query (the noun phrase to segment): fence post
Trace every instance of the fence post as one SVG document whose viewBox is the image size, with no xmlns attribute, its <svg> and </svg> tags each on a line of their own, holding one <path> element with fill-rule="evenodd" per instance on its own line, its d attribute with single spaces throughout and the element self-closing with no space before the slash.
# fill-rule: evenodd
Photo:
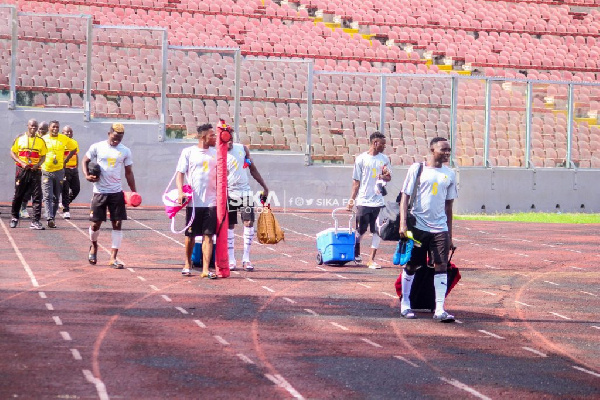
<svg viewBox="0 0 600 400">
<path fill-rule="evenodd" d="M 526 104 L 526 128 L 525 161 L 525 168 L 532 168 L 531 157 L 531 136 L 533 104 L 533 85 L 531 81 L 527 81 Z"/>
<path fill-rule="evenodd" d="M 88 16 L 87 26 L 86 49 L 86 75 L 84 89 L 84 121 L 88 123 L 91 119 L 91 86 L 92 74 L 93 34 L 93 20 L 91 16 Z"/>
<path fill-rule="evenodd" d="M 573 90 L 574 88 L 572 83 L 568 83 L 568 90 L 567 109 L 568 113 L 567 130 L 567 153 L 566 168 L 572 168 L 571 162 L 572 152 L 572 145 L 573 131 L 574 117 Z"/>
<path fill-rule="evenodd" d="M 386 86 L 387 88 L 386 76 L 382 74 L 381 77 L 381 83 L 380 106 L 380 119 L 379 124 L 380 122 L 379 130 L 381 133 L 385 135 L 385 121 L 386 99 Z"/>
<path fill-rule="evenodd" d="M 9 91 L 9 96 L 8 109 L 12 110 L 16 108 L 17 99 L 16 84 L 16 68 L 17 64 L 18 42 L 18 15 L 16 6 L 12 6 L 11 8 L 11 53 L 10 68 Z"/>
<path fill-rule="evenodd" d="M 457 121 L 457 108 L 458 86 L 458 78 L 454 76 L 451 79 L 451 93 L 450 116 L 450 133 L 449 138 L 451 147 L 450 166 L 453 167 L 456 165 L 455 158 L 456 131 Z"/>
<path fill-rule="evenodd" d="M 492 81 L 486 78 L 485 91 L 485 115 L 484 138 L 484 152 L 483 156 L 484 162 L 484 167 L 487 168 L 491 166 L 489 159 L 489 140 L 490 136 L 491 114 L 491 99 L 492 85 Z"/>
<path fill-rule="evenodd" d="M 305 165 L 313 165 L 312 154 L 312 137 L 311 139 L 312 131 L 313 91 L 314 71 L 314 64 L 312 61 L 308 63 L 307 91 L 307 133 L 305 155 Z"/>
<path fill-rule="evenodd" d="M 239 143 L 240 139 L 239 130 L 240 126 L 241 108 L 241 100 L 240 96 L 241 90 L 241 64 L 242 60 L 241 53 L 241 49 L 237 49 L 234 56 L 235 68 L 234 107 L 234 141 Z"/>
<path fill-rule="evenodd" d="M 166 137 L 166 122 L 168 110 L 167 95 L 167 80 L 168 60 L 169 56 L 168 49 L 168 31 L 165 29 L 162 36 L 162 56 L 161 93 L 161 104 L 159 120 L 159 141 L 164 141 Z"/>
</svg>

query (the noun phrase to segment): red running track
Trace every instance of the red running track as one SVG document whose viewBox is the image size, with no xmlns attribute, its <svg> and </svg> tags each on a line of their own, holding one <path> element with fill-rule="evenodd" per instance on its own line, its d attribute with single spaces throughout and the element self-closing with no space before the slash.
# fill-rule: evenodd
<svg viewBox="0 0 600 400">
<path fill-rule="evenodd" d="M 198 270 L 191 278 L 181 276 L 184 237 L 171 234 L 168 220 L 160 210 L 130 209 L 131 220 L 124 223 L 124 238 L 120 255 L 127 267 L 124 271 L 107 268 L 110 230 L 102 228 L 98 266 L 88 265 L 87 209 L 74 209 L 72 221 L 59 220 L 57 230 L 31 231 L 26 220 L 16 229 L 8 228 L 8 208 L 3 206 L 0 224 L 0 336 L 0 398 L 252 398 L 269 399 L 296 398 L 594 398 L 600 391 L 600 288 L 597 225 L 562 225 L 456 221 L 455 226 L 456 262 L 464 277 L 449 297 L 446 308 L 459 318 L 456 324 L 436 324 L 428 313 L 419 313 L 417 320 L 401 320 L 393 284 L 400 270 L 390 264 L 393 243 L 385 243 L 379 252 L 382 270 L 370 270 L 363 266 L 316 266 L 315 233 L 333 225 L 329 213 L 278 213 L 287 240 L 274 246 L 253 245 L 254 272 L 235 271 L 230 278 L 215 281 L 200 278 Z M 237 260 L 241 259 L 242 239 L 236 238 Z"/>
</svg>

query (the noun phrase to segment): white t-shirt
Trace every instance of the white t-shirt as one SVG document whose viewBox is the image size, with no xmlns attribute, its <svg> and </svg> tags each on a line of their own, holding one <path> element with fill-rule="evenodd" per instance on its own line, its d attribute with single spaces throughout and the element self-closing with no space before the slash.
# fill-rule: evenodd
<svg viewBox="0 0 600 400">
<path fill-rule="evenodd" d="M 456 198 L 458 194 L 456 186 L 455 172 L 446 166 L 439 168 L 429 167 L 424 165 L 420 178 L 420 183 L 413 206 L 413 214 L 416 218 L 416 227 L 421 230 L 434 233 L 448 231 L 447 218 L 445 211 L 445 202 Z M 407 195 L 412 196 L 413 189 L 417 172 L 419 167 L 419 163 L 415 163 L 409 169 L 401 191 Z"/>
<path fill-rule="evenodd" d="M 122 178 L 122 170 L 124 166 L 129 166 L 133 164 L 131 150 L 120 143 L 116 146 L 112 146 L 105 140 L 91 145 L 86 154 L 89 159 L 97 163 L 101 167 L 101 172 L 98 181 L 93 183 L 93 192 L 105 194 L 122 192 L 123 191 L 121 182 Z"/>
<path fill-rule="evenodd" d="M 385 205 L 384 198 L 376 189 L 376 182 L 379 176 L 382 173 L 384 165 L 391 174 L 391 167 L 389 159 L 386 155 L 380 153 L 375 156 L 371 155 L 367 152 L 361 154 L 356 158 L 353 173 L 353 180 L 358 180 L 360 183 L 359 191 L 355 203 L 358 206 L 380 207 Z"/>
<path fill-rule="evenodd" d="M 228 183 L 228 196 L 232 198 L 241 198 L 244 196 L 249 196 L 251 189 L 249 183 L 248 168 L 244 168 L 246 153 L 243 144 L 234 143 L 232 149 L 228 151 L 227 159 Z"/>
<path fill-rule="evenodd" d="M 203 149 L 195 145 L 183 149 L 178 162 L 176 170 L 186 175 L 188 183 L 193 188 L 193 201 L 188 204 L 189 207 L 209 207 L 216 206 L 216 179 L 217 175 L 216 168 L 216 160 L 217 154 L 214 148 Z"/>
</svg>

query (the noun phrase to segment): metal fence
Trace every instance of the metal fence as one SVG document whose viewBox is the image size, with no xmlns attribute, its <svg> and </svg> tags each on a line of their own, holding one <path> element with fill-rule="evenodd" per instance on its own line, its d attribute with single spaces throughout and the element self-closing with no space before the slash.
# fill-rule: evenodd
<svg viewBox="0 0 600 400">
<path fill-rule="evenodd" d="M 233 122 L 238 140 L 256 149 L 293 151 L 305 154 L 307 165 L 315 162 L 352 163 L 356 155 L 368 148 L 368 135 L 377 129 L 387 136 L 393 165 L 409 165 L 426 155 L 429 140 L 436 136 L 448 137 L 452 144 L 452 165 L 461 167 L 554 168 L 600 168 L 600 129 L 597 118 L 600 90 L 600 83 L 543 81 L 436 74 L 421 75 L 404 74 L 346 73 L 314 69 L 313 61 L 304 59 L 242 57 L 240 49 L 169 46 L 167 29 L 94 25 L 91 16 L 21 13 L 13 6 L 0 6 L 0 88 L 11 109 L 19 107 L 64 107 L 81 109 L 84 120 L 113 119 L 160 123 L 160 140 L 184 140 L 201 123 L 224 117 Z"/>
</svg>

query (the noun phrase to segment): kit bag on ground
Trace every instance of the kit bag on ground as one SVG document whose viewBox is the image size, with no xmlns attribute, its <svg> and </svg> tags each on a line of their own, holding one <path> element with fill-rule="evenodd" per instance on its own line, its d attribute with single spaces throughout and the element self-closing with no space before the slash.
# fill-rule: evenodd
<svg viewBox="0 0 600 400">
<path fill-rule="evenodd" d="M 202 236 L 197 236 L 194 246 L 191 259 L 194 267 L 198 268 L 202 268 L 203 264 L 202 247 L 202 242 L 203 238 Z M 215 253 L 216 247 L 213 243 L 213 249 L 211 259 L 209 264 L 209 268 L 215 268 Z"/>
<path fill-rule="evenodd" d="M 256 228 L 257 240 L 262 244 L 275 244 L 284 239 L 284 233 L 280 226 L 271 209 L 269 204 L 265 206 L 263 206 L 262 211 L 259 215 Z"/>
<path fill-rule="evenodd" d="M 411 289 L 410 300 L 410 305 L 413 310 L 429 310 L 434 311 L 436 306 L 435 303 L 434 270 L 433 266 L 426 265 L 418 268 L 415 273 Z M 461 278 L 459 270 L 451 261 L 454 250 L 452 250 L 449 259 L 447 268 L 448 282 L 446 297 L 458 282 Z M 402 299 L 402 275 L 401 273 L 395 284 L 397 294 Z"/>
</svg>

